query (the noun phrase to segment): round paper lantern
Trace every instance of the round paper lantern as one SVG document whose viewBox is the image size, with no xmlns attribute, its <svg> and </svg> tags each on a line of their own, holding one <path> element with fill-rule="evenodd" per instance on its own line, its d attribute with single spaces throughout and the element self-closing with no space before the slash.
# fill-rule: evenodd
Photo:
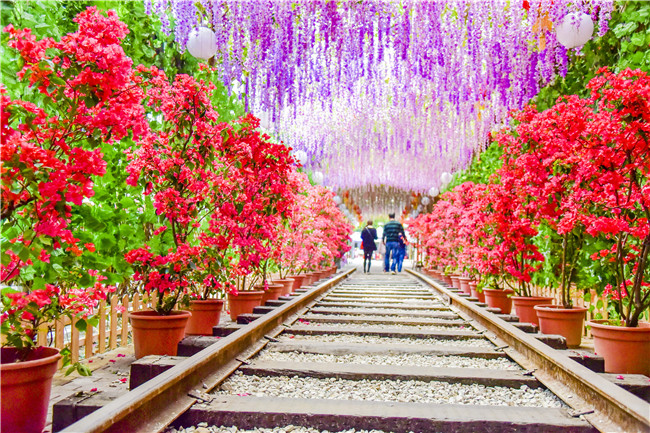
<svg viewBox="0 0 650 433">
<path fill-rule="evenodd" d="M 217 51 L 216 38 L 215 33 L 210 29 L 206 27 L 198 27 L 191 31 L 188 36 L 187 48 L 191 55 L 197 58 L 205 60 L 209 59 L 215 55 Z"/>
<path fill-rule="evenodd" d="M 591 39 L 594 31 L 594 24 L 590 16 L 584 13 L 571 13 L 566 15 L 556 29 L 556 36 L 558 41 L 564 46 L 569 49 L 583 45 Z"/>
<path fill-rule="evenodd" d="M 446 172 L 444 172 L 443 174 L 442 172 L 441 178 L 442 184 L 445 185 L 450 183 L 452 179 L 452 175 L 450 173 Z"/>
<path fill-rule="evenodd" d="M 333 199 L 333 200 L 337 205 L 341 203 L 342 201 L 342 200 L 337 194 Z"/>
<path fill-rule="evenodd" d="M 432 187 L 432 189 L 431 187 L 428 193 L 430 195 L 428 196 L 435 197 L 439 194 L 439 189 L 436 187 Z"/>
<path fill-rule="evenodd" d="M 299 151 L 294 152 L 294 158 L 297 160 L 300 165 L 304 165 L 307 160 L 307 156 L 306 152 L 302 150 L 297 150 Z"/>
<path fill-rule="evenodd" d="M 324 177 L 322 173 L 323 172 L 317 171 L 313 173 L 312 177 L 314 182 L 318 185 L 322 185 Z"/>
<path fill-rule="evenodd" d="M 430 198 L 425 196 L 426 197 L 423 197 L 421 201 L 422 205 L 427 206 L 430 202 Z"/>
</svg>

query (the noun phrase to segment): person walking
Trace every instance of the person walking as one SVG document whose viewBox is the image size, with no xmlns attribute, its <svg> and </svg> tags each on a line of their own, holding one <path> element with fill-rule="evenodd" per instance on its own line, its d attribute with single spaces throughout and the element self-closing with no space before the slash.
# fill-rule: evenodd
<svg viewBox="0 0 650 433">
<path fill-rule="evenodd" d="M 397 264 L 396 268 L 398 273 L 402 273 L 402 268 L 403 262 L 406 256 L 406 251 L 407 241 L 404 235 L 400 233 L 398 241 L 397 261 Z"/>
<path fill-rule="evenodd" d="M 377 247 L 374 240 L 378 239 L 377 232 L 373 225 L 373 221 L 368 219 L 366 227 L 362 231 L 361 235 L 363 248 L 364 252 L 364 274 L 370 272 L 370 268 L 373 254 Z"/>
<path fill-rule="evenodd" d="M 386 247 L 386 253 L 384 257 L 384 272 L 389 272 L 389 269 L 394 274 L 396 273 L 397 259 L 397 252 L 399 248 L 399 234 L 405 235 L 403 225 L 395 220 L 395 213 L 389 213 L 389 220 L 384 227 L 383 231 L 382 240 Z M 391 258 L 392 256 L 392 264 L 389 268 Z"/>
</svg>

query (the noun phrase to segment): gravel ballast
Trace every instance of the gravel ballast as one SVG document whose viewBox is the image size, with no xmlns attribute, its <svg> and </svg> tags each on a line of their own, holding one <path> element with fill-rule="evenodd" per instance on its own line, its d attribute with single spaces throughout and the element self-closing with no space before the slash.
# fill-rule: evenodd
<svg viewBox="0 0 650 433">
<path fill-rule="evenodd" d="M 456 329 L 459 330 L 475 330 L 469 325 L 461 325 L 459 322 L 457 327 L 454 323 L 450 321 L 450 326 L 444 325 L 419 325 L 397 324 L 377 324 L 361 323 L 327 322 L 327 323 L 307 321 L 297 321 L 292 324 L 292 327 L 297 328 L 308 326 L 322 326 L 330 328 L 353 329 L 361 328 L 371 330 L 399 329 L 420 330 L 424 330 L 447 331 Z"/>
<path fill-rule="evenodd" d="M 291 425 L 282 427 L 268 428 L 240 429 L 234 426 L 228 427 L 207 426 L 207 423 L 200 423 L 199 425 L 186 428 L 178 428 L 178 429 L 171 427 L 164 431 L 167 433 L 393 433 L 375 429 L 369 430 L 365 430 L 351 429 L 336 431 L 321 430 L 309 427 L 295 426 Z"/>
<path fill-rule="evenodd" d="M 254 360 L 269 361 L 310 362 L 352 364 L 388 365 L 403 366 L 469 368 L 509 370 L 522 370 L 517 364 L 505 358 L 488 359 L 473 357 L 451 356 L 437 356 L 417 354 L 385 355 L 355 355 L 351 354 L 343 355 L 319 354 L 296 352 L 281 352 L 264 350 Z"/>
<path fill-rule="evenodd" d="M 561 401 L 547 390 L 530 388 L 524 385 L 519 388 L 511 388 L 474 384 L 468 385 L 435 381 L 428 382 L 411 380 L 352 380 L 335 378 L 321 379 L 306 377 L 273 376 L 269 377 L 243 375 L 238 371 L 222 384 L 216 394 L 227 395 L 280 397 L 291 398 L 355 400 L 425 403 L 533 407 L 563 407 Z"/>
<path fill-rule="evenodd" d="M 348 319 L 358 319 L 366 317 L 379 320 L 398 320 L 402 319 L 398 316 L 373 315 L 363 314 L 329 314 L 324 316 L 343 320 Z M 457 316 L 453 317 L 438 317 L 434 318 L 426 317 L 415 317 L 414 319 L 424 322 L 431 321 L 448 321 L 451 323 L 464 323 L 464 321 Z M 314 317 L 310 320 L 317 320 L 321 314 L 314 314 Z M 405 315 L 407 320 L 412 318 Z"/>
<path fill-rule="evenodd" d="M 453 339 L 431 338 L 410 338 L 396 337 L 366 336 L 343 334 L 305 335 L 297 334 L 283 333 L 278 337 L 280 341 L 311 341 L 322 342 L 362 344 L 398 344 L 421 345 L 440 345 L 458 347 L 487 348 L 493 348 L 496 346 L 487 339 Z"/>
</svg>

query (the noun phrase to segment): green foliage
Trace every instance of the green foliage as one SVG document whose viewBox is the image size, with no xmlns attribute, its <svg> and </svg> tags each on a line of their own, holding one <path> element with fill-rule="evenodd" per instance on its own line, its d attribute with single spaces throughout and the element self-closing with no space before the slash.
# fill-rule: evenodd
<svg viewBox="0 0 650 433">
<path fill-rule="evenodd" d="M 468 169 L 454 175 L 453 181 L 443 190 L 449 190 L 463 183 L 470 181 L 477 183 L 487 183 L 494 172 L 502 166 L 501 155 L 502 157 L 502 148 L 494 141 L 485 151 L 475 156 L 471 164 Z"/>
<path fill-rule="evenodd" d="M 614 10 L 609 24 L 610 29 L 603 37 L 595 37 L 582 48 L 579 54 L 572 54 L 566 77 L 558 77 L 554 83 L 542 89 L 534 100 L 539 110 L 542 111 L 552 106 L 560 95 L 576 94 L 583 97 L 588 94 L 585 86 L 596 74 L 599 68 L 607 66 L 615 72 L 628 68 L 650 72 L 650 2 L 642 1 L 626 1 L 624 2 L 615 2 Z"/>
</svg>

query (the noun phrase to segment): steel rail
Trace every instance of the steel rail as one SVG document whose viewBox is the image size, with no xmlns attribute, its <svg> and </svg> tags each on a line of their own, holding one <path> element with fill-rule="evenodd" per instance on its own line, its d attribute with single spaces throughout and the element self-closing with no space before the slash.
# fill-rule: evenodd
<svg viewBox="0 0 650 433">
<path fill-rule="evenodd" d="M 357 269 L 352 268 L 317 286 L 311 290 L 266 314 L 198 353 L 184 360 L 175 366 L 64 429 L 61 433 L 138 432 L 149 433 L 162 430 L 197 401 L 197 394 L 210 391 L 242 364 L 237 358 L 243 358 L 243 354 L 257 351 L 266 334 L 279 327 L 289 318 L 294 315 L 323 293 L 346 278 Z"/>
<path fill-rule="evenodd" d="M 422 280 L 449 298 L 451 304 L 472 318 L 520 354 L 520 359 L 525 357 L 525 362 L 536 369 L 535 376 L 548 388 L 579 412 L 586 412 L 583 416 L 593 425 L 601 431 L 642 432 L 650 432 L 650 404 L 625 390 L 556 350 L 491 313 L 458 295 L 446 289 L 434 280 L 419 272 L 407 269 L 406 271 Z"/>
</svg>

